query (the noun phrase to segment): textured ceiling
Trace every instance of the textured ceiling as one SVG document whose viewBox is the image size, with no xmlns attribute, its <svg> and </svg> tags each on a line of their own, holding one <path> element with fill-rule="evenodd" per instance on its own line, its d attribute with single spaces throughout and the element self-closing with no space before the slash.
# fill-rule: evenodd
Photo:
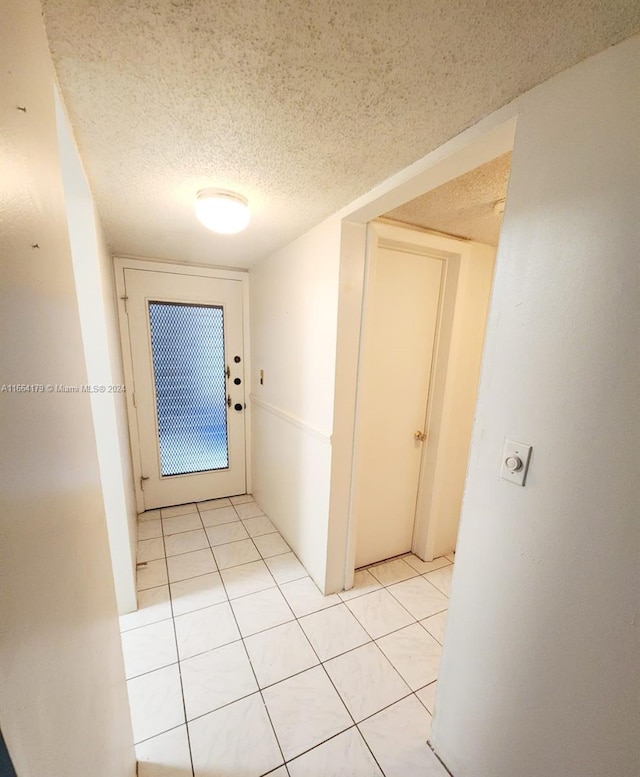
<svg viewBox="0 0 640 777">
<path fill-rule="evenodd" d="M 498 203 L 504 205 L 510 169 L 511 157 L 509 152 L 384 214 L 386 218 L 466 238 L 497 247 L 502 218 L 502 208 L 497 208 Z"/>
<path fill-rule="evenodd" d="M 499 107 L 551 75 L 640 30 L 640 3 L 632 0 L 265 0 L 43 0 L 46 27 L 61 87 L 112 252 L 239 266 L 251 264 Z M 197 189 L 217 185 L 239 191 L 249 197 L 254 217 L 247 232 L 235 237 L 215 237 L 195 221 L 192 204 Z"/>
</svg>

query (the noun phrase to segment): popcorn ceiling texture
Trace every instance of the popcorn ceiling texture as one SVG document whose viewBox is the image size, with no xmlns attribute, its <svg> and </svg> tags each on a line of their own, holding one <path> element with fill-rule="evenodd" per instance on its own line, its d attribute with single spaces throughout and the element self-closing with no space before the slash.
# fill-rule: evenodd
<svg viewBox="0 0 640 777">
<path fill-rule="evenodd" d="M 503 216 L 495 210 L 495 204 L 506 196 L 512 154 L 507 153 L 384 214 L 385 217 L 409 224 L 443 232 L 490 245 L 497 246 Z"/>
<path fill-rule="evenodd" d="M 531 87 L 584 58 L 626 38 L 640 28 L 640 4 L 635 0 L 310 0 L 43 0 L 45 23 L 60 84 L 112 252 L 236 266 L 248 266 Z M 254 216 L 247 232 L 234 238 L 213 236 L 194 220 L 193 201 L 197 190 L 208 185 L 236 189 L 249 198 Z"/>
</svg>

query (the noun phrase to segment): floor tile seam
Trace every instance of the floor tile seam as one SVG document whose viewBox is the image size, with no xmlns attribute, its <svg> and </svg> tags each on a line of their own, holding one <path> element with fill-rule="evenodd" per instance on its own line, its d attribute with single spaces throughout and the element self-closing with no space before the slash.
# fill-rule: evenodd
<svg viewBox="0 0 640 777">
<path fill-rule="evenodd" d="M 213 574 L 220 571 L 216 563 L 216 568 L 207 572 L 200 573 L 187 577 L 176 579 L 169 579 L 169 584 L 174 584 L 181 583 L 201 577 L 203 577 L 209 574 Z"/>
<path fill-rule="evenodd" d="M 283 584 L 285 584 L 289 582 L 295 582 L 299 580 L 303 579 L 306 577 L 311 577 L 306 572 L 305 570 L 305 574 L 298 578 L 294 578 L 290 580 L 285 581 Z M 266 564 L 267 559 L 263 559 Z M 273 558 L 275 557 L 271 557 L 269 558 Z M 287 554 L 282 554 L 285 555 Z M 281 584 L 276 584 L 279 585 Z"/>
<path fill-rule="evenodd" d="M 334 734 L 327 738 L 308 748 L 302 752 L 298 753 L 287 760 L 285 760 L 285 765 L 291 764 L 292 762 L 318 748 L 340 735 L 350 730 L 356 726 L 356 723 L 351 723 Z M 347 711 L 350 718 L 353 720 L 351 715 L 347 708 Z"/>
<path fill-rule="evenodd" d="M 191 718 L 187 718 L 186 722 L 187 726 L 192 723 L 211 714 L 225 709 L 236 703 L 247 699 L 260 693 L 259 686 L 255 689 L 221 705 L 201 713 Z"/>
<path fill-rule="evenodd" d="M 450 598 L 450 594 L 446 593 L 446 592 L 439 588 L 433 583 L 429 580 L 427 579 L 426 575 L 422 575 L 431 585 L 443 595 L 447 597 L 448 599 Z"/>
<path fill-rule="evenodd" d="M 178 657 L 175 661 L 173 660 L 168 663 L 158 666 L 135 675 L 130 676 L 126 676 L 126 681 L 135 680 L 158 671 L 168 668 L 172 666 L 177 666 L 181 660 Z M 177 651 L 177 645 L 176 648 Z"/>
<path fill-rule="evenodd" d="M 397 580 L 393 580 L 390 582 L 384 582 L 371 573 L 374 577 L 380 584 L 383 588 L 387 588 L 394 585 L 410 580 L 420 577 L 420 573 L 413 570 L 414 574 L 404 578 Z"/>
<path fill-rule="evenodd" d="M 190 734 L 187 722 L 187 716 L 184 689 L 184 685 L 180 663 L 180 653 L 175 618 L 175 614 L 173 610 L 173 602 L 169 583 L 169 598 L 172 615 L 171 621 L 172 621 L 173 632 L 178 660 L 178 673 L 183 714 L 189 752 L 189 759 L 191 767 L 191 776 L 195 777 L 195 770 L 194 768 Z M 166 555 L 166 546 L 165 548 L 165 561 L 167 568 L 167 579 L 169 576 L 168 561 Z M 161 525 L 164 539 L 164 525 Z"/>
<path fill-rule="evenodd" d="M 228 526 L 228 525 L 241 523 L 241 520 L 237 517 L 233 519 L 209 525 L 205 525 L 201 515 L 200 517 L 206 532 L 207 529 L 215 528 L 218 526 Z"/>
<path fill-rule="evenodd" d="M 177 518 L 182 517 L 188 515 L 193 515 L 198 513 L 197 505 L 196 507 L 194 503 L 195 509 L 192 511 L 190 511 L 169 516 L 162 516 L 162 509 L 172 509 L 170 508 L 156 508 L 161 510 L 160 516 L 162 520 L 167 520 L 171 518 Z"/>
<path fill-rule="evenodd" d="M 229 567 L 220 567 L 215 556 L 214 547 L 219 548 L 221 545 L 210 546 L 213 554 L 213 559 L 216 563 L 218 572 L 222 572 L 223 569 L 236 569 L 244 566 L 247 564 L 254 564 L 258 561 L 262 561 L 267 568 L 276 585 L 278 585 L 278 582 L 273 575 L 266 561 L 269 558 L 275 558 L 278 556 L 285 556 L 289 553 L 294 553 L 291 549 L 283 551 L 285 553 L 277 553 L 273 556 L 263 556 L 255 542 L 253 537 L 246 537 L 242 540 L 236 540 L 236 542 L 246 542 L 248 538 L 253 542 L 253 546 L 260 557 L 255 559 L 252 561 L 243 561 L 242 564 L 235 564 Z M 227 542 L 226 545 L 233 545 L 233 542 Z M 308 573 L 302 577 L 309 577 Z M 289 582 L 293 583 L 295 581 L 291 580 Z M 266 535 L 258 535 L 262 537 Z M 296 578 L 300 580 L 303 578 Z"/>
<path fill-rule="evenodd" d="M 433 717 L 433 715 L 429 709 L 427 708 L 425 703 L 418 697 L 417 692 L 418 691 L 414 691 L 412 696 L 415 696 L 417 700 L 427 712 L 430 716 L 431 717 Z M 420 690 L 422 689 L 417 689 Z"/>
<path fill-rule="evenodd" d="M 412 552 L 410 551 L 399 555 L 391 557 L 382 561 L 372 562 L 371 564 L 356 568 L 355 572 L 367 570 L 368 571 L 378 566 L 382 566 L 383 564 L 399 560 L 405 560 L 408 566 L 412 566 L 406 560 L 406 558 L 412 555 L 417 555 Z M 454 563 L 450 561 L 444 556 L 439 556 L 431 561 L 435 561 L 440 558 L 444 558 L 448 563 L 438 568 L 443 568 Z M 418 556 L 418 560 L 422 561 Z M 426 564 L 430 562 L 422 562 Z M 435 569 L 430 571 L 436 571 Z"/>
<path fill-rule="evenodd" d="M 403 608 L 409 615 L 413 620 L 413 623 L 407 624 L 404 625 L 384 634 L 379 635 L 376 637 L 372 635 L 365 625 L 352 610 L 348 608 L 351 613 L 365 631 L 371 638 L 371 640 L 375 642 L 377 640 L 402 630 L 412 625 L 419 622 L 417 618 L 410 613 L 406 608 Z M 344 604 L 348 607 L 347 603 Z"/>
<path fill-rule="evenodd" d="M 184 726 L 186 729 L 186 723 L 184 722 L 177 725 L 171 727 L 159 733 L 141 740 L 134 742 L 134 747 L 148 742 L 157 737 L 178 729 Z"/>
<path fill-rule="evenodd" d="M 229 543 L 224 544 L 229 545 L 234 544 L 234 542 L 245 542 L 250 539 L 256 552 L 260 555 L 260 559 L 255 559 L 252 561 L 244 562 L 229 567 L 225 567 L 225 569 L 230 569 L 239 567 L 247 564 L 254 563 L 259 560 L 265 561 L 262 557 L 258 548 L 253 540 L 253 537 L 249 536 L 248 537 Z M 215 557 L 214 547 L 221 547 L 221 545 L 212 546 L 208 534 L 206 535 L 210 545 L 210 548 L 214 556 L 214 560 L 218 565 L 218 561 Z M 219 567 L 218 571 L 222 571 Z"/>
<path fill-rule="evenodd" d="M 298 619 L 324 611 L 328 610 L 337 606 L 342 602 L 338 601 L 338 602 L 326 606 L 319 609 L 310 611 L 311 612 L 306 612 L 301 615 L 297 615 L 294 610 L 295 619 Z M 282 592 L 284 597 L 287 598 L 283 590 Z M 308 575 L 305 576 L 308 577 L 313 581 L 311 577 Z M 289 581 L 292 582 L 297 582 L 295 581 Z M 299 579 L 304 579 L 303 577 Z M 287 601 L 288 603 L 288 598 Z"/>
<path fill-rule="evenodd" d="M 263 534 L 254 536 L 249 535 L 238 540 L 232 540 L 228 542 L 218 543 L 214 545 L 212 544 L 207 532 L 205 528 L 205 533 L 209 542 L 209 547 L 213 550 L 217 547 L 221 547 L 238 543 L 246 541 L 247 539 L 251 539 L 255 543 L 255 539 L 266 536 L 270 536 L 274 534 L 278 534 L 277 529 L 275 532 L 271 532 L 267 534 Z M 283 552 L 275 555 L 283 555 L 293 551 L 289 550 Z M 256 545 L 256 549 L 260 552 L 258 547 Z M 229 524 L 220 524 L 223 525 L 231 525 Z M 207 527 L 210 528 L 217 528 L 215 527 Z"/>
<path fill-rule="evenodd" d="M 276 681 L 272 682 L 267 685 L 259 685 L 259 691 L 266 691 L 271 689 L 293 678 L 301 675 L 310 670 L 320 667 L 322 662 L 318 660 L 316 663 L 301 670 L 295 672 L 287 676 Z M 280 625 L 286 625 L 285 623 Z"/>
<path fill-rule="evenodd" d="M 142 593 L 142 592 L 150 590 L 154 588 L 160 587 L 163 585 L 168 585 L 169 582 L 168 577 L 168 572 L 167 574 L 167 578 L 166 582 L 160 584 L 160 586 L 156 585 L 150 586 L 146 588 L 136 588 L 136 593 Z M 157 559 L 161 561 L 165 559 Z"/>
<path fill-rule="evenodd" d="M 236 540 L 232 540 L 228 542 L 218 543 L 214 545 L 209 538 L 207 532 L 207 537 L 209 541 L 209 546 L 212 551 L 218 547 L 224 547 L 230 545 L 236 544 L 241 542 L 245 542 L 248 539 L 253 539 L 248 535 Z M 208 528 L 213 528 L 212 526 Z"/>
<path fill-rule="evenodd" d="M 140 564 L 144 564 L 148 563 L 152 561 L 156 561 L 164 559 L 167 556 L 158 556 L 158 557 L 146 559 L 142 560 L 138 558 L 136 558 L 136 567 Z M 159 539 L 161 538 L 156 538 Z"/>
<path fill-rule="evenodd" d="M 193 527 L 185 529 L 178 531 L 174 531 L 167 533 L 169 534 L 164 534 L 164 526 L 162 527 L 163 533 L 163 537 L 168 537 L 186 533 L 194 531 L 197 531 L 201 529 L 205 529 L 208 528 L 203 525 L 201 521 L 201 526 L 195 528 Z"/>
<path fill-rule="evenodd" d="M 233 506 L 233 505 L 230 501 L 226 504 L 215 506 L 210 506 L 206 508 L 201 508 L 200 505 L 204 503 L 201 502 L 196 503 L 196 507 L 199 514 L 203 512 L 210 512 L 215 510 L 222 509 Z M 224 499 L 229 499 L 225 497 Z M 207 501 L 209 500 L 204 500 Z"/>
<path fill-rule="evenodd" d="M 323 662 L 321 665 L 326 675 L 329 679 L 329 681 L 333 687 L 339 698 L 354 724 L 355 726 L 359 725 L 352 713 L 343 697 L 335 683 L 334 684 L 333 679 L 329 673 L 329 672 Z M 392 664 L 392 668 L 404 683 L 404 678 L 400 676 L 400 673 L 399 673 Z M 378 761 L 372 751 L 371 754 L 376 762 L 377 763 L 379 762 Z M 382 710 L 377 710 L 376 712 L 372 713 L 372 715 L 376 715 L 378 712 L 382 712 Z M 382 769 L 378 763 L 379 770 L 382 771 Z M 395 701 L 402 701 L 402 699 L 398 699 Z M 379 649 L 382 654 L 382 651 L 378 646 L 378 651 Z M 406 699 L 406 696 L 401 697 Z M 397 702 L 391 702 L 394 704 Z M 366 717 L 371 717 L 371 715 L 370 715 Z M 367 718 L 363 718 L 364 721 Z M 388 705 L 386 706 L 390 706 L 392 705 Z M 385 708 L 383 707 L 383 709 L 387 709 Z M 364 735 L 362 738 L 364 739 Z M 409 692 L 412 693 L 412 691 Z M 371 750 L 371 748 L 368 749 Z M 368 743 L 367 746 L 368 748 Z"/>
<path fill-rule="evenodd" d="M 187 555 L 189 553 L 198 552 L 202 550 L 208 550 L 212 548 L 208 545 L 204 547 L 186 551 L 182 551 L 178 553 L 174 553 L 164 556 L 168 559 L 171 558 L 175 558 L 183 555 Z M 174 534 L 169 536 L 175 536 Z"/>
<path fill-rule="evenodd" d="M 277 556 L 288 555 L 289 553 L 293 553 L 293 551 L 289 548 L 290 549 L 283 552 L 274 554 L 270 556 L 262 556 L 263 560 L 274 558 L 279 557 Z M 271 536 L 269 535 L 259 535 L 262 536 Z M 308 576 L 308 575 L 309 574 L 305 575 Z M 258 550 L 260 553 L 259 549 Z"/>
<path fill-rule="evenodd" d="M 199 658 L 209 653 L 212 653 L 218 650 L 240 642 L 242 639 L 241 635 L 233 639 L 219 644 L 214 647 L 203 650 L 188 656 L 181 657 L 180 652 L 179 654 L 178 663 L 181 664 L 195 658 Z"/>
<path fill-rule="evenodd" d="M 342 595 L 349 592 L 344 590 L 343 591 L 337 592 L 337 594 L 345 604 L 350 601 L 354 600 L 383 589 L 385 587 L 380 584 L 378 588 L 360 593 L 352 595 L 346 599 L 342 599 L 341 593 Z M 351 591 L 354 589 L 349 589 L 347 590 Z"/>
<path fill-rule="evenodd" d="M 324 674 L 329 681 L 335 692 L 338 698 L 342 704 L 348 715 L 351 719 L 354 725 L 356 725 L 353 717 L 349 709 L 344 700 L 340 694 L 333 681 L 323 664 L 314 646 L 309 639 L 307 635 L 299 621 L 299 619 L 296 615 L 295 619 L 313 653 L 314 653 L 318 662 L 316 666 L 308 668 L 297 674 L 301 674 L 312 669 L 316 668 L 321 667 L 324 672 Z M 290 679 L 290 677 L 273 684 L 269 687 L 274 687 L 280 683 L 284 683 Z M 352 727 L 350 726 L 346 729 L 344 729 L 337 733 L 343 733 L 343 731 L 347 730 Z M 315 745 L 312 749 L 319 746 L 324 743 L 322 742 Z M 295 759 L 289 759 L 289 761 L 285 760 L 285 764 Z M 294 757 L 298 757 L 304 753 L 301 753 Z M 285 595 L 281 592 L 283 596 Z M 266 707 L 266 700 L 265 705 Z M 284 752 L 283 755 L 284 758 Z"/>
<path fill-rule="evenodd" d="M 249 593 L 244 593 L 238 596 L 234 596 L 228 601 L 235 601 L 244 597 L 252 595 L 256 593 L 260 593 L 264 591 L 269 590 L 278 586 L 272 585 L 266 586 L 268 587 L 258 589 Z M 229 569 L 235 569 L 235 567 Z M 222 571 L 227 571 L 226 569 Z"/>
<path fill-rule="evenodd" d="M 120 629 L 120 633 L 121 637 L 125 634 L 127 634 L 133 631 L 163 622 L 172 619 L 173 615 L 168 616 L 159 618 L 158 620 L 154 620 L 147 623 L 141 624 L 124 629 Z M 152 590 L 150 589 L 144 589 L 147 590 Z"/>
<path fill-rule="evenodd" d="M 410 554 L 410 550 L 409 552 L 404 552 L 400 554 L 395 555 L 381 561 L 372 562 L 356 568 L 355 571 L 369 570 L 374 567 L 393 561 L 404 558 Z"/>
<path fill-rule="evenodd" d="M 432 572 L 438 571 L 454 565 L 454 563 L 442 555 L 441 557 L 437 557 L 430 562 L 421 562 L 424 563 L 431 563 L 436 561 L 441 558 L 445 560 L 446 563 L 442 564 L 442 565 L 430 570 L 426 572 L 417 572 L 421 575 L 429 574 Z M 410 566 L 409 562 L 405 562 Z"/>
<path fill-rule="evenodd" d="M 387 662 L 405 685 L 410 692 L 413 692 L 408 683 L 397 668 L 394 665 L 381 647 L 377 643 L 375 639 L 370 640 L 377 648 Z M 366 643 L 367 645 L 372 643 Z M 363 645 L 358 647 L 364 647 Z M 358 648 L 354 648 L 355 651 Z M 328 659 L 329 661 L 333 659 Z M 396 630 L 400 631 L 401 629 Z M 387 635 L 383 635 L 386 637 Z"/>
<path fill-rule="evenodd" d="M 423 629 L 425 629 L 430 636 L 442 647 L 443 647 L 443 643 L 444 642 L 439 639 L 431 632 L 429 630 L 421 621 L 418 621 L 419 625 L 421 625 Z M 440 614 L 443 612 L 448 612 L 448 610 L 444 610 L 439 613 L 435 613 L 434 615 Z M 425 620 L 432 616 L 427 616 L 427 618 L 421 620 Z"/>
<path fill-rule="evenodd" d="M 257 691 L 260 695 L 261 700 L 282 759 L 282 764 L 285 764 L 285 757 L 272 720 L 263 694 L 245 642 L 234 610 L 232 605 L 230 604 L 231 611 L 237 630 L 240 635 L 240 640 L 256 684 Z M 228 590 L 221 574 L 221 582 L 228 598 Z M 266 564 L 264 564 L 272 578 L 273 578 Z M 274 578 L 274 583 L 278 586 Z"/>
<path fill-rule="evenodd" d="M 387 710 L 397 704 L 405 700 L 410 697 L 415 695 L 415 691 L 410 691 L 408 693 L 367 716 L 358 721 L 355 725 L 358 727 L 367 721 L 379 714 Z M 360 732 L 365 739 L 364 734 Z"/>
<path fill-rule="evenodd" d="M 357 730 L 357 723 L 354 716 L 337 688 L 323 663 L 322 666 L 325 673 L 343 705 Z M 366 746 L 375 762 L 382 773 L 384 773 L 376 757 L 368 743 L 360 731 L 359 732 Z M 339 733 L 345 733 L 343 731 Z"/>
<path fill-rule="evenodd" d="M 273 531 L 262 532 L 258 534 L 251 534 L 247 528 L 245 527 L 246 531 L 248 532 L 251 539 L 259 538 L 260 537 L 269 536 L 275 534 L 279 534 L 278 530 L 275 527 Z"/>
<path fill-rule="evenodd" d="M 388 589 L 391 587 L 385 587 L 385 589 L 404 610 L 417 622 L 428 617 L 437 614 L 443 610 L 441 610 L 425 617 L 425 618 L 420 619 L 413 615 L 409 610 L 398 598 L 392 591 Z M 449 603 L 448 596 L 447 599 L 447 607 L 442 609 L 448 609 Z"/>
<path fill-rule="evenodd" d="M 285 762 L 285 766 L 286 766 L 308 754 L 340 736 L 354 729 L 358 732 L 375 761 L 383 775 L 385 775 L 381 768 L 362 734 L 358 729 L 357 724 L 354 724 L 328 737 L 319 743 L 296 755 Z"/>
<path fill-rule="evenodd" d="M 308 641 L 311 643 L 311 641 L 307 634 L 301 621 L 305 618 L 330 610 L 338 606 L 341 602 L 340 602 L 302 616 L 296 616 L 296 620 L 298 623 Z M 362 647 L 370 642 L 375 641 L 362 625 L 356 618 L 356 620 L 361 627 L 362 627 L 369 639 L 366 643 L 357 646 L 337 655 L 327 659 L 321 659 L 314 646 L 312 645 L 314 651 L 318 657 L 321 663 L 331 660 L 338 657 L 339 655 L 343 655 L 354 650 L 358 649 L 358 647 Z"/>
<path fill-rule="evenodd" d="M 435 749 L 432 745 L 430 739 L 427 739 L 427 744 L 430 749 L 440 764 L 443 768 L 446 774 L 450 777 L 454 777 L 453 773 L 449 769 L 448 767 L 442 759 L 438 754 Z"/>
<path fill-rule="evenodd" d="M 246 635 L 241 632 L 242 637 L 243 639 L 251 637 L 264 632 L 273 628 L 277 628 L 278 626 L 285 625 L 292 622 L 296 620 L 295 616 L 291 610 L 291 608 L 286 600 L 284 600 L 292 613 L 292 618 L 276 625 L 265 629 L 261 629 L 258 631 L 251 634 Z M 270 591 L 274 589 L 264 589 Z M 239 601 L 237 599 L 232 601 Z M 258 593 L 263 593 L 261 592 L 255 592 Z"/>
<path fill-rule="evenodd" d="M 418 695 L 418 693 L 438 681 L 436 680 L 421 688 L 420 688 L 413 692 L 413 694 L 421 704 L 427 711 L 431 718 L 433 718 L 433 713 L 420 698 Z"/>
</svg>

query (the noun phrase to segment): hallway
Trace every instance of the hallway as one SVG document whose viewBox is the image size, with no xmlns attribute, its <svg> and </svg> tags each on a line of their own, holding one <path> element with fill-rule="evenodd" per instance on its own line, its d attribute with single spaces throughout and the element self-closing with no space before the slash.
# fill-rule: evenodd
<svg viewBox="0 0 640 777">
<path fill-rule="evenodd" d="M 138 569 L 139 611 L 121 617 L 122 638 L 140 777 L 258 777 L 269 774 L 279 777 L 376 777 L 446 777 L 446 773 L 427 745 L 453 566 L 451 557 L 424 563 L 412 554 L 358 571 L 353 590 L 324 597 L 251 495 L 146 512 L 138 522 Z"/>
</svg>

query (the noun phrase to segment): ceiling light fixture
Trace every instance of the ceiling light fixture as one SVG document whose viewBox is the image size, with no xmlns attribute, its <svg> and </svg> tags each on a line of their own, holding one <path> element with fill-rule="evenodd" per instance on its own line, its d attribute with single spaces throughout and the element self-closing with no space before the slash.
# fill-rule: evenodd
<svg viewBox="0 0 640 777">
<path fill-rule="evenodd" d="M 197 193 L 195 208 L 196 216 L 205 227 L 215 232 L 223 234 L 237 234 L 246 228 L 250 219 L 250 213 L 247 199 L 241 195 L 230 191 L 214 189 L 203 189 Z"/>
</svg>

